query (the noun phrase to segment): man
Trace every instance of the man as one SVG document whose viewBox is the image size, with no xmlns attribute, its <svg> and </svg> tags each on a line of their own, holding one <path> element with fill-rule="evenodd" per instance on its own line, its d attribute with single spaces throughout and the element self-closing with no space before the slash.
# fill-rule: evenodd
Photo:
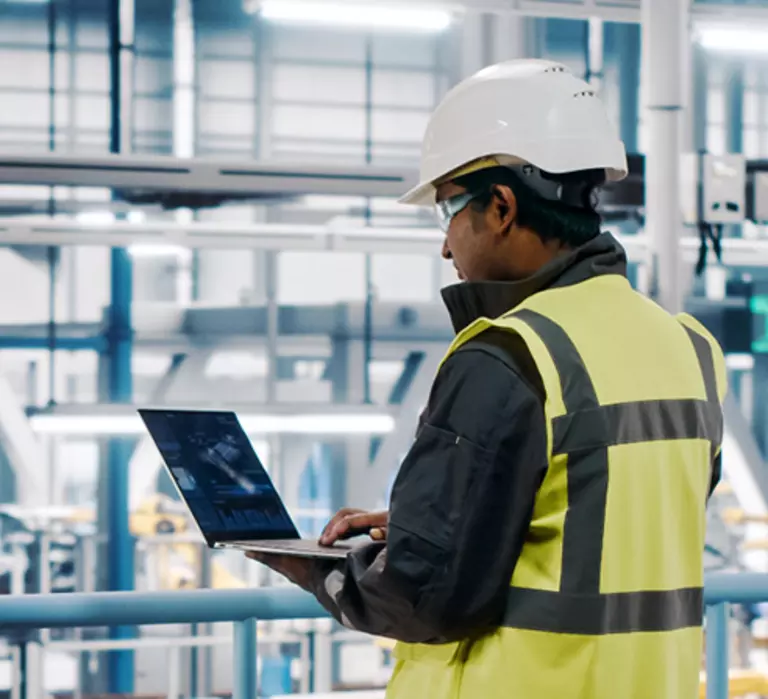
<svg viewBox="0 0 768 699">
<path fill-rule="evenodd" d="M 463 283 L 446 289 L 443 296 L 458 334 L 439 370 L 415 440 L 399 471 L 388 513 L 340 512 L 325 529 L 324 544 L 374 526 L 378 540 L 352 553 L 342 565 L 277 558 L 259 558 L 311 592 L 343 625 L 398 640 L 397 665 L 388 690 L 391 698 L 682 699 L 698 696 L 706 501 L 718 479 L 725 373 L 722 353 L 709 333 L 690 316 L 674 317 L 632 290 L 625 277 L 626 255 L 611 235 L 601 233 L 593 195 L 597 186 L 626 175 L 625 151 L 592 89 L 559 64 L 542 61 L 516 61 L 488 68 L 451 91 L 432 117 L 424 142 L 421 185 L 404 197 L 406 203 L 435 206 L 446 237 L 442 256 L 452 260 Z"/>
</svg>

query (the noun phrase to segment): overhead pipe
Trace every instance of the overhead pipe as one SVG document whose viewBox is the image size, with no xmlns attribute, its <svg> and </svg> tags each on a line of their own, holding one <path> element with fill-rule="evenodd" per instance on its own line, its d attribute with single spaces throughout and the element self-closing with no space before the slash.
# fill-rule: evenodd
<svg viewBox="0 0 768 699">
<path fill-rule="evenodd" d="M 74 221 L 60 221 L 41 218 L 37 219 L 0 219 L 0 246 L 21 244 L 46 246 L 51 245 L 116 246 L 128 248 L 134 255 L 172 255 L 187 248 L 262 250 L 312 250 L 320 252 L 369 252 L 432 255 L 442 246 L 443 236 L 437 228 L 417 227 L 388 228 L 382 227 L 255 223 L 239 225 L 214 222 L 165 223 L 155 222 L 138 225 L 123 221 L 117 221 L 105 227 L 96 227 Z M 768 239 L 729 239 L 723 240 L 723 261 L 725 265 L 768 267 Z M 652 241 L 647 234 L 625 235 L 610 231 L 626 250 L 630 261 L 643 262 Z M 694 234 L 678 237 L 682 262 L 695 263 L 700 243 Z"/>
</svg>

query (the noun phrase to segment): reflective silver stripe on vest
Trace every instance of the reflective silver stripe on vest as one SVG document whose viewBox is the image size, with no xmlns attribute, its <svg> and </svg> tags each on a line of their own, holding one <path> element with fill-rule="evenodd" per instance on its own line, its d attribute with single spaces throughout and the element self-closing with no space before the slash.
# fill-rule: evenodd
<svg viewBox="0 0 768 699">
<path fill-rule="evenodd" d="M 570 454 L 580 451 L 612 446 L 656 441 L 686 439 L 707 439 L 718 445 L 722 439 L 723 419 L 719 404 L 693 399 L 634 402 L 602 406 L 598 408 L 566 415 L 553 419 L 553 454 Z"/>
<path fill-rule="evenodd" d="M 662 632 L 701 626 L 703 615 L 703 589 L 698 587 L 663 591 L 646 591 L 592 595 L 580 595 L 512 587 L 509 591 L 507 609 L 502 626 L 544 632 L 580 635 L 598 635 L 640 632 Z"/>
</svg>

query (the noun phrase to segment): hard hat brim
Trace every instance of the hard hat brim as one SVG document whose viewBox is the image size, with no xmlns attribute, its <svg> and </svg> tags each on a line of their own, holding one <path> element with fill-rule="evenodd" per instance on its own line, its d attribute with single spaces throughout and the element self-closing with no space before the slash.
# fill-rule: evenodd
<svg viewBox="0 0 768 699">
<path fill-rule="evenodd" d="M 435 205 L 436 190 L 432 182 L 428 182 L 420 184 L 413 188 L 401 197 L 398 201 L 400 204 L 419 207 L 431 207 Z"/>
</svg>

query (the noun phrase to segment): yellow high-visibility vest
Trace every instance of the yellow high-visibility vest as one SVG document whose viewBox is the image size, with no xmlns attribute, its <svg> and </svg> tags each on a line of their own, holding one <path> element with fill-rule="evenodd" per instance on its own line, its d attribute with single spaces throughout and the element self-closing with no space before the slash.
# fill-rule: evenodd
<svg viewBox="0 0 768 699">
<path fill-rule="evenodd" d="M 491 326 L 518 334 L 526 343 L 545 386 L 549 467 L 535 501 L 531 523 L 512 577 L 503 625 L 491 634 L 457 643 L 436 646 L 400 644 L 395 649 L 397 664 L 386 696 L 394 699 L 694 699 L 698 692 L 702 640 L 703 572 L 706 508 L 714 458 L 719 452 L 723 429 L 722 404 L 726 389 L 725 361 L 716 340 L 693 318 L 685 315 L 674 317 L 632 289 L 626 278 L 607 274 L 572 286 L 542 291 L 497 320 L 480 319 L 458 335 L 447 355 Z"/>
</svg>

